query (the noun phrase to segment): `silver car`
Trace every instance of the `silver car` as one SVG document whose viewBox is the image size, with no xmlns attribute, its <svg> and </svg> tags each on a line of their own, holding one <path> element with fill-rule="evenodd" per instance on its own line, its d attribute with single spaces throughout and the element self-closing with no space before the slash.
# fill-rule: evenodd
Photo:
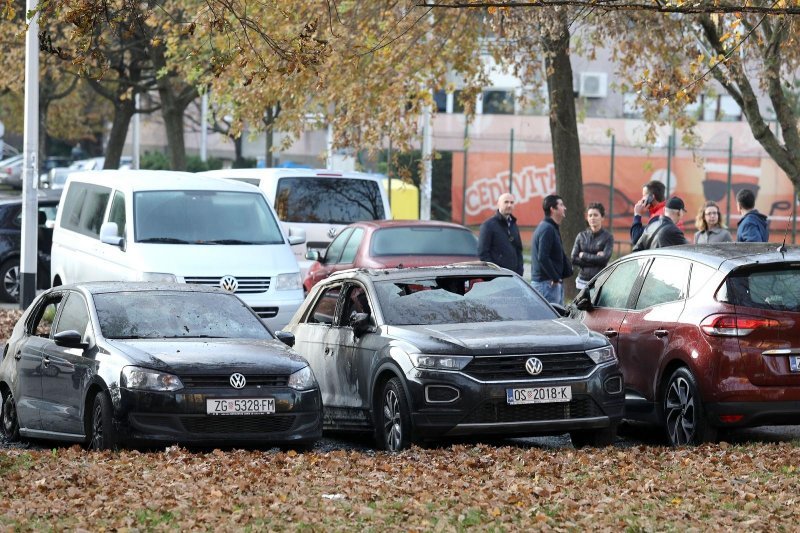
<svg viewBox="0 0 800 533">
<path fill-rule="evenodd" d="M 19 154 L 0 161 L 0 183 L 19 189 L 22 187 L 22 174 L 24 159 L 24 154 Z"/>
</svg>

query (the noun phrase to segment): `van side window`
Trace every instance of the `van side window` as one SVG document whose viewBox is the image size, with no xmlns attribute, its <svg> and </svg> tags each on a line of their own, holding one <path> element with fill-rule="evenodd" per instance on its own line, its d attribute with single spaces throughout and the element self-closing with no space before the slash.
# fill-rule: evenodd
<svg viewBox="0 0 800 533">
<path fill-rule="evenodd" d="M 109 188 L 83 183 L 73 183 L 70 187 L 67 197 L 64 203 L 64 213 L 61 224 L 65 228 L 90 236 L 99 237 L 99 232 L 110 194 Z"/>
<path fill-rule="evenodd" d="M 116 191 L 112 202 L 108 222 L 116 222 L 118 229 L 117 236 L 124 237 L 125 233 L 126 216 L 125 213 L 125 197 L 123 192 Z"/>
</svg>

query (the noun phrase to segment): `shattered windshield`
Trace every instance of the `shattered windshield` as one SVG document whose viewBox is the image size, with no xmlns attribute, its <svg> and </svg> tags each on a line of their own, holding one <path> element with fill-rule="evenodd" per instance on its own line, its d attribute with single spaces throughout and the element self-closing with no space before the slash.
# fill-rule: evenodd
<svg viewBox="0 0 800 533">
<path fill-rule="evenodd" d="M 271 334 L 261 321 L 250 311 L 242 301 L 232 294 L 216 293 L 153 291 L 128 291 L 96 294 L 94 300 L 102 336 L 108 339 L 209 338 L 242 338 L 271 339 Z"/>
<path fill-rule="evenodd" d="M 556 314 L 532 288 L 519 278 L 512 276 L 439 276 L 439 277 L 376 282 L 376 289 L 386 323 L 392 325 L 413 325 L 543 320 L 557 318 Z"/>
</svg>

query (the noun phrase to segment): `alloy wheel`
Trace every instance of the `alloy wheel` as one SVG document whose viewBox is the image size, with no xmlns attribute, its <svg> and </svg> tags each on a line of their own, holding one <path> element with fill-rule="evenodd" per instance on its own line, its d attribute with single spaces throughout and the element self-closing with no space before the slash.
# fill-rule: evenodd
<svg viewBox="0 0 800 533">
<path fill-rule="evenodd" d="M 399 399 L 395 391 L 389 388 L 385 394 L 383 411 L 384 417 L 384 435 L 386 440 L 386 444 L 389 451 L 399 451 L 403 437 L 402 430 L 402 423 L 400 410 Z"/>
<path fill-rule="evenodd" d="M 19 266 L 14 266 L 6 271 L 2 281 L 5 292 L 11 297 L 17 299 L 19 298 L 19 290 L 20 286 L 19 273 Z"/>
<path fill-rule="evenodd" d="M 667 431 L 672 445 L 684 445 L 693 442 L 695 436 L 696 424 L 695 398 L 690 384 L 683 376 L 677 376 L 670 383 L 665 399 L 665 414 Z"/>
<path fill-rule="evenodd" d="M 103 420 L 103 411 L 101 402 L 96 402 L 94 406 L 92 420 L 92 431 L 90 448 L 94 450 L 100 450 L 104 449 Z"/>
<path fill-rule="evenodd" d="M 11 441 L 17 440 L 19 436 L 19 428 L 18 417 L 13 396 L 9 392 L 2 402 L 2 431 L 4 436 Z"/>
</svg>

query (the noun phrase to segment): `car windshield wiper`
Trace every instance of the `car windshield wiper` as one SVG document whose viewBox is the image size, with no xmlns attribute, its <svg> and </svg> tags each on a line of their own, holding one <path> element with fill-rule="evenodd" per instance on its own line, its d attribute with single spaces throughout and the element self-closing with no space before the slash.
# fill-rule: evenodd
<svg viewBox="0 0 800 533">
<path fill-rule="evenodd" d="M 142 239 L 137 242 L 144 243 L 159 243 L 182 244 L 189 244 L 189 242 L 185 240 L 180 239 L 171 237 L 152 237 L 150 238 Z"/>
<path fill-rule="evenodd" d="M 249 245 L 258 244 L 254 242 L 236 239 L 217 239 L 215 240 L 200 241 L 199 244 L 209 244 L 232 245 L 238 244 L 245 245 Z"/>
</svg>

